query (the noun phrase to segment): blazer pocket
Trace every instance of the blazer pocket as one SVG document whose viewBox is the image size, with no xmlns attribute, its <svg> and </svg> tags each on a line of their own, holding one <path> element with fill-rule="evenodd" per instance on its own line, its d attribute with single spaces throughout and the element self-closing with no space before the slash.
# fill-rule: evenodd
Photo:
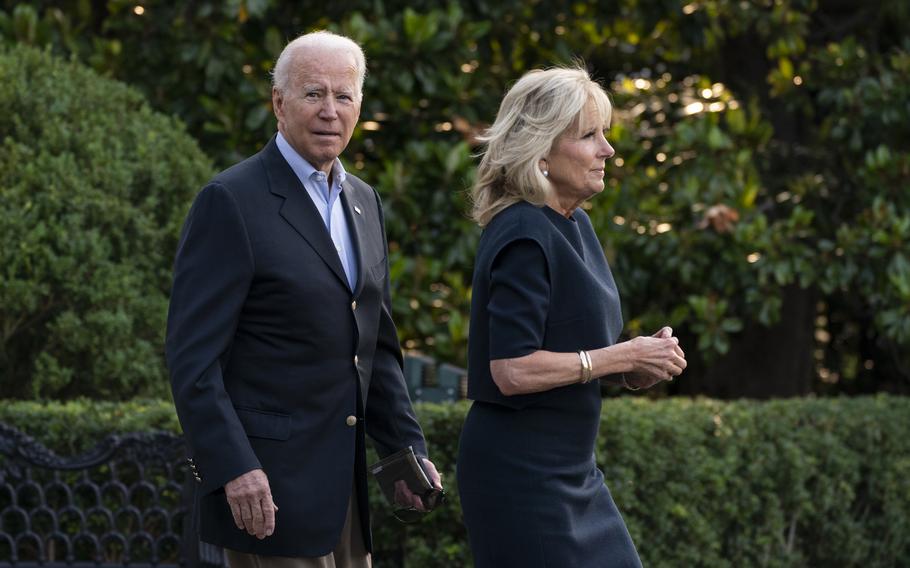
<svg viewBox="0 0 910 568">
<path fill-rule="evenodd" d="M 240 421 L 243 426 L 247 436 L 252 437 L 263 438 L 284 441 L 289 439 L 290 435 L 290 415 L 247 408 L 235 408 L 236 412 Z"/>
<path fill-rule="evenodd" d="M 370 268 L 370 272 L 375 281 L 381 282 L 383 281 L 386 273 L 386 259 L 384 258 Z"/>
</svg>

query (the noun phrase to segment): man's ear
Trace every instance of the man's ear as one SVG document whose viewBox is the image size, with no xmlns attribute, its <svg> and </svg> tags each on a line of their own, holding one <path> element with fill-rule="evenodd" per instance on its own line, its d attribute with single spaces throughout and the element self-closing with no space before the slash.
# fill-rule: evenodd
<svg viewBox="0 0 910 568">
<path fill-rule="evenodd" d="M 277 87 L 273 87 L 272 92 L 272 101 L 273 111 L 275 115 L 279 122 L 281 121 L 283 112 L 283 96 L 281 92 Z"/>
</svg>

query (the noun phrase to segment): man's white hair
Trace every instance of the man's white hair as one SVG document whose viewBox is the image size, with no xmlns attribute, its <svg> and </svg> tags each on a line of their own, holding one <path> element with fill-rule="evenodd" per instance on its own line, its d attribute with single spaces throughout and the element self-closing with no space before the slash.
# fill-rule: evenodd
<svg viewBox="0 0 910 568">
<path fill-rule="evenodd" d="M 274 87 L 283 92 L 289 87 L 292 64 L 300 52 L 307 49 L 317 48 L 347 51 L 354 57 L 358 81 L 358 87 L 357 92 L 358 98 L 362 98 L 362 90 L 366 72 L 366 60 L 361 46 L 351 39 L 331 32 L 322 30 L 301 35 L 287 44 L 279 56 L 272 72 L 272 82 Z"/>
</svg>

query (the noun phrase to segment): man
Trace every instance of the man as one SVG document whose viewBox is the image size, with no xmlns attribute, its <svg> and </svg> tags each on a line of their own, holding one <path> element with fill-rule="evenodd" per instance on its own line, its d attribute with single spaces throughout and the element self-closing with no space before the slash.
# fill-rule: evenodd
<svg viewBox="0 0 910 568">
<path fill-rule="evenodd" d="M 202 540 L 224 547 L 233 568 L 251 568 L 269 564 L 300 568 L 315 566 L 370 566 L 370 544 L 364 434 L 372 437 L 381 456 L 411 445 L 418 455 L 426 456 L 426 445 L 411 408 L 401 370 L 401 353 L 390 311 L 387 249 L 380 198 L 370 186 L 346 172 L 338 158 L 349 142 L 360 113 L 365 62 L 360 46 L 346 37 L 318 31 L 290 42 L 275 63 L 272 97 L 279 132 L 261 152 L 217 175 L 198 195 L 186 221 L 178 249 L 168 322 L 167 355 L 175 403 L 191 455 L 189 461 L 198 485 L 199 529 Z M 441 489 L 435 466 L 424 458 L 432 482 Z"/>
</svg>

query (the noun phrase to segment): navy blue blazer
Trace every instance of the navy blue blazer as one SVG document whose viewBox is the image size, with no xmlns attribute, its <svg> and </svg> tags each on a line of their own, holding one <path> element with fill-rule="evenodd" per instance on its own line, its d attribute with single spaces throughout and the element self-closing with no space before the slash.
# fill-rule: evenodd
<svg viewBox="0 0 910 568">
<path fill-rule="evenodd" d="M 190 462 L 197 477 L 198 530 L 204 541 L 239 551 L 265 555 L 313 557 L 329 553 L 338 542 L 353 484 L 357 486 L 358 504 L 366 546 L 370 550 L 364 435 L 372 437 L 381 456 L 410 445 L 426 456 L 424 437 L 414 416 L 403 377 L 401 352 L 390 310 L 387 249 L 381 205 L 377 192 L 351 174 L 343 184 L 342 201 L 357 254 L 358 282 L 351 292 L 335 247 L 314 204 L 272 139 L 261 152 L 217 175 L 197 196 L 185 223 L 177 252 L 168 320 L 166 351 L 176 409 L 190 452 Z M 227 481 L 258 467 L 266 472 L 278 510 L 275 533 L 261 541 L 236 528 L 222 488 Z"/>
</svg>

